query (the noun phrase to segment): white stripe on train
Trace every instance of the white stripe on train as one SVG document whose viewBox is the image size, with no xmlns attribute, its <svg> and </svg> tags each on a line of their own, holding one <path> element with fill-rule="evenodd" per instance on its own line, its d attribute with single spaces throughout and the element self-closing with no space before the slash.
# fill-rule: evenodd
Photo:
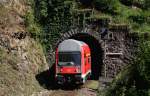
<svg viewBox="0 0 150 96">
<path fill-rule="evenodd" d="M 84 78 L 90 73 L 91 73 L 91 70 L 90 70 L 84 74 L 83 73 L 81 77 Z"/>
</svg>

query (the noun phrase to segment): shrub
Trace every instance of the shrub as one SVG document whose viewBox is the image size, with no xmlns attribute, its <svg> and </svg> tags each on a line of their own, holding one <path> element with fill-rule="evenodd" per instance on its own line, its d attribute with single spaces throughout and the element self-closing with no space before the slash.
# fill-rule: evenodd
<svg viewBox="0 0 150 96">
<path fill-rule="evenodd" d="M 79 0 L 82 4 L 86 6 L 90 6 L 92 4 L 92 0 Z"/>
<path fill-rule="evenodd" d="M 96 9 L 104 11 L 111 12 L 112 10 L 112 12 L 117 9 L 119 5 L 118 4 L 118 0 L 93 0 L 93 3 Z"/>
<path fill-rule="evenodd" d="M 144 8 L 145 9 L 146 9 L 150 10 L 150 0 L 144 0 L 144 6 L 143 4 Z"/>
<path fill-rule="evenodd" d="M 146 19 L 144 15 L 131 15 L 133 16 L 129 16 L 129 20 L 130 19 L 134 22 L 136 22 L 140 24 L 145 23 L 145 21 Z"/>
<path fill-rule="evenodd" d="M 142 42 L 139 48 L 140 51 L 137 57 L 136 62 L 137 64 L 137 68 L 139 72 L 141 77 L 144 77 L 142 78 L 150 83 L 150 58 L 149 60 L 150 54 L 150 42 L 148 42 L 142 41 Z"/>
<path fill-rule="evenodd" d="M 25 17 L 25 24 L 28 32 L 30 32 L 32 34 L 36 34 L 36 35 L 40 34 L 41 30 L 41 28 L 39 24 L 35 21 L 35 18 L 33 14 L 34 14 L 32 11 L 31 9 L 29 12 L 28 11 Z"/>
</svg>

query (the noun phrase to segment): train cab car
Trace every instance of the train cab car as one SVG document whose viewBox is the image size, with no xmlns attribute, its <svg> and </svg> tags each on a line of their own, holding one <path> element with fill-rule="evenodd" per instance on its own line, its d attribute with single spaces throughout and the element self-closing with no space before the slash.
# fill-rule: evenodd
<svg viewBox="0 0 150 96">
<path fill-rule="evenodd" d="M 84 42 L 72 39 L 67 39 L 69 40 L 65 40 L 59 44 L 57 49 L 56 52 L 56 72 L 55 77 L 58 84 L 62 84 L 70 82 L 75 82 L 73 83 L 81 84 L 85 83 L 85 82 L 90 75 L 91 73 L 91 54 L 89 46 L 85 43 Z"/>
</svg>

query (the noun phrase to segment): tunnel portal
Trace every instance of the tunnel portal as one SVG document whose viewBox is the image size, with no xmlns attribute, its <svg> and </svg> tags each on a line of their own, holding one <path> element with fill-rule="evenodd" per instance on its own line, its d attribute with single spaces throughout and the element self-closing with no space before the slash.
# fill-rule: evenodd
<svg viewBox="0 0 150 96">
<path fill-rule="evenodd" d="M 63 41 L 67 39 L 73 39 L 85 42 L 90 47 L 91 51 L 91 62 L 92 72 L 91 79 L 94 80 L 98 80 L 101 75 L 102 75 L 103 59 L 103 55 L 104 53 L 101 45 L 101 41 L 100 34 L 97 32 L 93 33 L 91 30 L 85 29 L 83 30 L 73 30 L 69 32 L 67 32 L 64 34 L 63 34 L 61 38 L 58 39 L 61 41 L 58 41 L 56 46 L 57 46 Z"/>
<path fill-rule="evenodd" d="M 55 50 L 59 44 L 60 43 L 65 40 L 68 39 L 73 39 L 85 42 L 90 47 L 91 51 L 92 70 L 92 74 L 91 78 L 94 80 L 97 80 L 101 78 L 99 77 L 106 78 L 114 78 L 123 68 L 125 66 L 130 63 L 128 58 L 130 55 L 131 50 L 127 50 L 130 48 L 132 49 L 128 42 L 132 42 L 133 41 L 132 38 L 133 37 L 129 37 L 129 30 L 127 26 L 118 26 L 116 25 L 104 32 L 100 29 L 96 31 L 94 31 L 95 29 L 88 27 L 81 29 L 76 28 L 62 34 L 60 38 L 59 37 L 57 42 L 56 40 L 55 46 L 54 44 Z M 103 27 L 102 29 L 104 29 Z M 105 33 L 107 34 L 104 34 Z"/>
</svg>

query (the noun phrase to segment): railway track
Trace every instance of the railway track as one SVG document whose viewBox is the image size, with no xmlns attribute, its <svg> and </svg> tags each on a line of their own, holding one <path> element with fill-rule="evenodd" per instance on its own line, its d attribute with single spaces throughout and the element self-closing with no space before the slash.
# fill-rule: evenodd
<svg viewBox="0 0 150 96">
<path fill-rule="evenodd" d="M 97 81 L 90 80 L 85 83 L 85 84 L 75 88 L 66 89 L 62 89 L 48 90 L 38 93 L 37 93 L 31 96 L 97 96 L 98 82 L 99 81 Z"/>
</svg>

